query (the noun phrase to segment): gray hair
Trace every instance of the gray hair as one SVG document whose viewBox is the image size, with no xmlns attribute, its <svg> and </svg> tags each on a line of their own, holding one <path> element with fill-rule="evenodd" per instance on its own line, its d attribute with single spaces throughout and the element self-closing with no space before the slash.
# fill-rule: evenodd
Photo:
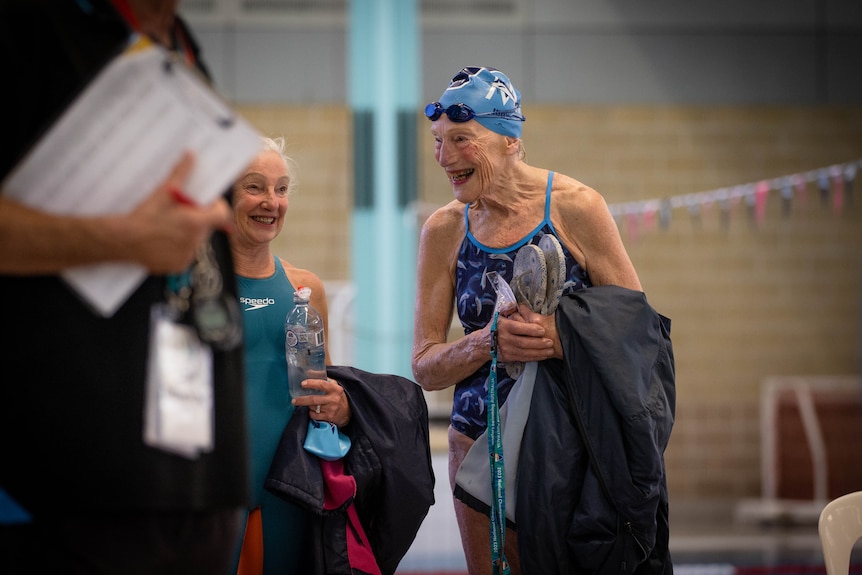
<svg viewBox="0 0 862 575">
<path fill-rule="evenodd" d="M 280 136 L 273 138 L 265 137 L 261 137 L 263 147 L 261 151 L 272 151 L 278 153 L 284 162 L 288 173 L 289 182 L 288 187 L 288 196 L 292 195 L 296 189 L 297 181 L 297 166 L 295 160 L 285 153 L 285 141 L 284 137 Z"/>
</svg>

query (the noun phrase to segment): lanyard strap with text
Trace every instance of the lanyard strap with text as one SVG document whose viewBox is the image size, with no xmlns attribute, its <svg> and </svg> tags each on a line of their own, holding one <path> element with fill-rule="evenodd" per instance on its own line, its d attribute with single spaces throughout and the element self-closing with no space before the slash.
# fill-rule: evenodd
<svg viewBox="0 0 862 575">
<path fill-rule="evenodd" d="M 495 311 L 491 328 L 491 364 L 488 388 L 488 410 L 487 414 L 488 436 L 488 444 L 491 474 L 492 492 L 490 534 L 492 569 L 495 574 L 506 575 L 510 573 L 509 565 L 506 559 L 504 549 L 506 524 L 505 511 L 505 488 L 503 451 L 499 409 L 497 394 L 497 325 L 499 312 Z"/>
<path fill-rule="evenodd" d="M 174 41 L 181 51 L 188 65 L 194 67 L 196 63 L 196 59 L 193 51 L 191 47 L 191 41 L 186 35 L 186 30 L 175 21 L 172 32 Z M 142 33 L 141 26 L 139 20 L 132 9 L 127 0 L 110 0 L 115 8 L 132 29 L 138 33 Z"/>
</svg>

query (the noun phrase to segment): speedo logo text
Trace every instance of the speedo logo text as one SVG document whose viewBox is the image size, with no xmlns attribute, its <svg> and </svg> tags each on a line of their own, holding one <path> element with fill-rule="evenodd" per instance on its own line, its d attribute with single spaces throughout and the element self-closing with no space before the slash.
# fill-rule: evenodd
<svg viewBox="0 0 862 575">
<path fill-rule="evenodd" d="M 243 311 L 250 311 L 266 307 L 275 304 L 275 300 L 271 298 L 256 298 L 240 297 L 239 300 L 241 305 L 246 306 Z"/>
</svg>

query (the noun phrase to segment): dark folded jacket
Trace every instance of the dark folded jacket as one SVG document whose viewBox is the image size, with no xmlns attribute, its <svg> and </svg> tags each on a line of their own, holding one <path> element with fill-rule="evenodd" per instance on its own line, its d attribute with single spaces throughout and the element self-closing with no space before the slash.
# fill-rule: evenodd
<svg viewBox="0 0 862 575">
<path fill-rule="evenodd" d="M 669 526 L 664 454 L 673 425 L 675 406 L 675 368 L 670 336 L 670 321 L 653 310 L 642 293 L 613 286 L 602 286 L 579 291 L 562 299 L 555 317 L 566 361 L 550 360 L 539 363 L 528 420 L 523 435 L 518 468 L 517 526 L 521 565 L 525 574 L 671 574 L 672 566 L 668 548 Z"/>
<path fill-rule="evenodd" d="M 401 376 L 370 373 L 353 367 L 337 366 L 327 368 L 329 376 L 342 384 L 351 406 L 352 420 L 342 431 L 351 438 L 351 449 L 343 459 L 345 472 L 356 480 L 356 496 L 349 502 L 354 504 L 382 574 L 392 574 L 410 547 L 434 499 L 434 476 L 431 461 L 427 407 L 422 390 L 417 384 Z M 309 417 L 307 409 L 297 409 L 285 429 L 265 484 L 268 491 L 312 511 L 313 544 L 305 559 L 307 565 L 303 572 L 309 575 L 352 574 L 348 557 L 346 536 L 347 504 L 334 511 L 324 509 L 324 482 L 318 458 L 303 449 Z"/>
</svg>

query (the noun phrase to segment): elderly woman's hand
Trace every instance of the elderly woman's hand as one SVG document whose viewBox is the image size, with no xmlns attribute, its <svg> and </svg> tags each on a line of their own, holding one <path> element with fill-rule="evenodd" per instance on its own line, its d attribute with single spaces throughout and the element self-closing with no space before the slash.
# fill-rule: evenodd
<svg viewBox="0 0 862 575">
<path fill-rule="evenodd" d="M 329 378 L 325 380 L 319 379 L 306 379 L 301 384 L 304 389 L 315 389 L 324 391 L 326 395 L 308 395 L 292 399 L 293 406 L 309 406 L 309 417 L 315 420 L 330 422 L 340 428 L 344 427 L 350 422 L 351 416 L 350 406 L 346 395 L 341 385 L 335 380 Z"/>
<path fill-rule="evenodd" d="M 562 349 L 556 327 L 554 314 L 547 316 L 533 312 L 527 305 L 521 304 L 517 311 L 506 317 L 501 316 L 498 321 L 498 360 L 502 362 L 517 362 L 539 361 L 553 357 L 562 358 Z"/>
</svg>

